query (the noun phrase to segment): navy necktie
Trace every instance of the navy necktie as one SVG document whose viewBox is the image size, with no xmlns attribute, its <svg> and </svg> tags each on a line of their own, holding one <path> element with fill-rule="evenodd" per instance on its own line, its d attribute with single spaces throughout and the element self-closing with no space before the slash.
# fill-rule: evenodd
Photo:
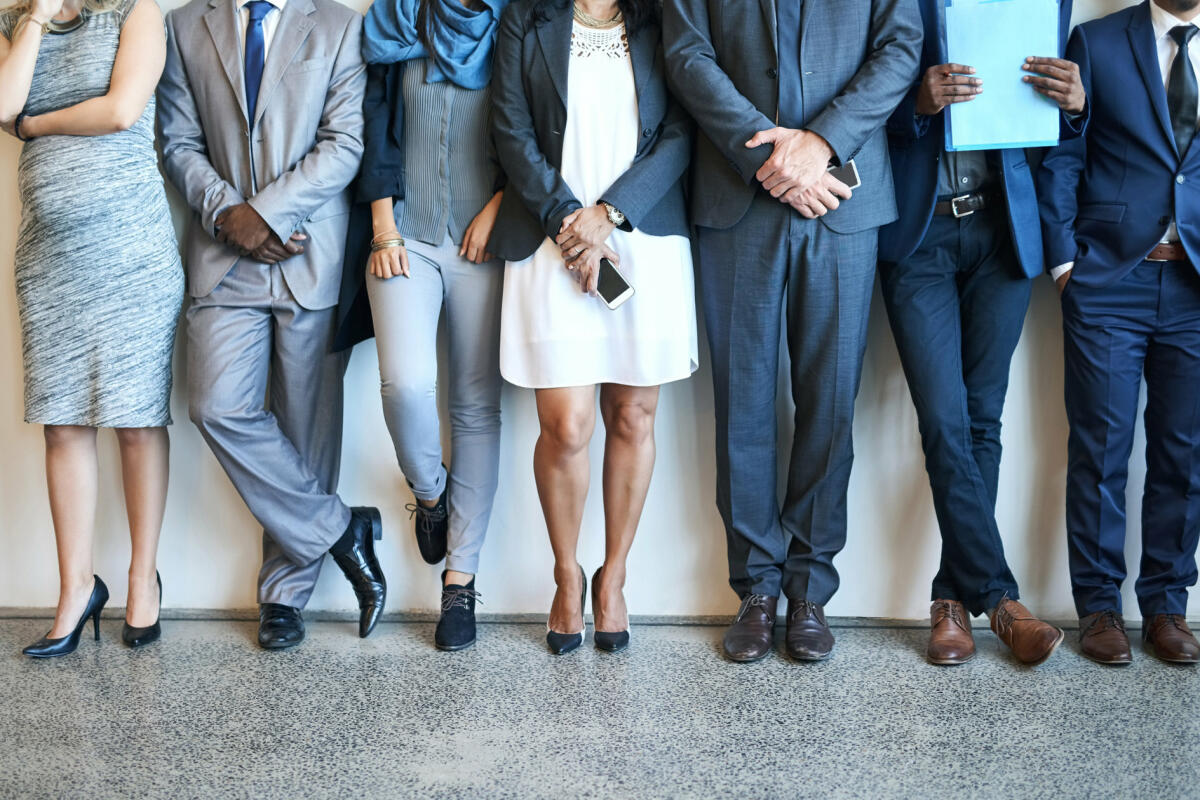
<svg viewBox="0 0 1200 800">
<path fill-rule="evenodd" d="M 263 20 L 274 7 L 268 0 L 253 0 L 245 5 L 250 15 L 245 36 L 245 61 L 244 68 L 247 110 L 251 125 L 253 125 L 265 61 L 265 42 Z"/>
<path fill-rule="evenodd" d="M 1195 25 L 1181 25 L 1171 29 L 1169 34 L 1178 45 L 1178 51 L 1170 71 L 1167 95 L 1171 121 L 1178 152 L 1181 158 L 1186 154 L 1197 127 L 1198 105 L 1198 94 L 1197 78 L 1192 65 L 1188 49 L 1189 43 L 1198 30 Z"/>
</svg>

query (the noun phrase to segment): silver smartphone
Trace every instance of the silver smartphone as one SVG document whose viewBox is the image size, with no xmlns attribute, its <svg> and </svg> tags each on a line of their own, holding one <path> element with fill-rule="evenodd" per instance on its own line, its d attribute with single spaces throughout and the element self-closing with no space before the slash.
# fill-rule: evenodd
<svg viewBox="0 0 1200 800">
<path fill-rule="evenodd" d="M 857 190 L 861 185 L 861 179 L 855 161 L 851 160 L 842 165 L 830 166 L 827 171 L 847 186 L 850 190 Z"/>
<path fill-rule="evenodd" d="M 597 291 L 604 303 L 611 309 L 615 310 L 634 295 L 634 289 L 610 259 L 601 258 L 598 276 Z"/>
</svg>

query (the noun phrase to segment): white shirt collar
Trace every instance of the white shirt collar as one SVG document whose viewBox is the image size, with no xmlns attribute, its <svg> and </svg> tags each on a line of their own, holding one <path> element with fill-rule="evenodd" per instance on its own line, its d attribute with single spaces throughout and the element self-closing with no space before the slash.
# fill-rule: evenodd
<svg viewBox="0 0 1200 800">
<path fill-rule="evenodd" d="M 282 10 L 285 6 L 288 0 L 268 0 L 275 8 L 277 10 Z M 239 13 L 240 13 L 251 0 L 236 0 L 237 4 L 236 7 Z"/>
<path fill-rule="evenodd" d="M 1190 22 L 1186 22 L 1178 18 L 1164 9 L 1152 0 L 1149 1 L 1151 19 L 1156 41 L 1164 39 L 1174 27 L 1184 25 L 1196 25 L 1200 17 L 1195 18 Z"/>
</svg>

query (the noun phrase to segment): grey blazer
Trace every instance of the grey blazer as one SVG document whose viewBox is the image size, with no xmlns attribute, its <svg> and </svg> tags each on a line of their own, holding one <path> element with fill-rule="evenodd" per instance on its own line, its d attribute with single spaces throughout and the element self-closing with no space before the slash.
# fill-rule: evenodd
<svg viewBox="0 0 1200 800">
<path fill-rule="evenodd" d="M 700 131 L 693 169 L 692 220 L 695 224 L 718 229 L 731 227 L 744 216 L 759 186 L 754 176 L 773 150 L 769 144 L 751 150 L 743 146 L 755 132 L 776 126 L 779 100 L 778 70 L 801 69 L 804 127 L 824 137 L 841 163 L 855 159 L 863 184 L 850 200 L 820 219 L 834 232 L 851 233 L 881 226 L 897 218 L 884 123 L 916 79 L 924 34 L 916 0 L 804 0 L 800 65 L 778 63 L 775 0 L 665 0 L 663 29 L 669 79 L 678 99 L 696 120 Z"/>
<path fill-rule="evenodd" d="M 247 119 L 240 37 L 234 0 L 195 0 L 167 15 L 168 53 L 158 92 L 158 124 L 165 171 L 195 213 L 184 245 L 191 296 L 208 296 L 240 258 L 237 251 L 215 240 L 215 220 L 222 210 L 247 200 L 284 242 L 296 231 L 306 233 L 305 252 L 282 263 L 287 285 L 302 307 L 316 310 L 337 304 L 351 197 L 347 189 L 355 177 L 361 160 L 365 69 L 360 50 L 362 16 L 332 0 L 289 0 L 282 13 L 266 60 L 253 128 Z"/>
<path fill-rule="evenodd" d="M 506 9 L 498 33 L 493 80 L 493 131 L 497 153 L 508 182 L 488 249 L 498 257 L 517 262 L 531 255 L 547 237 L 557 236 L 563 219 L 582 205 L 560 176 L 564 135 L 567 119 L 566 99 L 573 13 L 570 1 L 517 0 Z M 602 196 L 626 215 L 625 227 L 654 235 L 689 235 L 683 186 L 692 147 L 692 123 L 667 89 L 659 25 L 647 24 L 633 34 L 629 41 L 641 127 L 634 163 Z"/>
</svg>

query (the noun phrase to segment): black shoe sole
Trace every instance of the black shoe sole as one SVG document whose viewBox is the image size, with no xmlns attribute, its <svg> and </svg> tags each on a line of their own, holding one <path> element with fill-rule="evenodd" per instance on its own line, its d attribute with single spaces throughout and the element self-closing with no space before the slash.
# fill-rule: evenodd
<svg viewBox="0 0 1200 800">
<path fill-rule="evenodd" d="M 273 651 L 284 650 L 292 648 L 297 646 L 303 642 L 303 638 L 301 641 L 286 643 L 268 643 L 258 642 L 259 647 L 264 650 Z"/>
<path fill-rule="evenodd" d="M 457 652 L 471 647 L 476 644 L 477 639 L 473 639 L 467 643 L 456 645 L 445 645 L 435 642 L 435 648 L 440 651 L 445 652 Z"/>
<path fill-rule="evenodd" d="M 732 663 L 743 664 L 756 663 L 761 661 L 767 657 L 772 652 L 769 650 L 758 656 L 752 657 L 735 657 L 727 651 L 722 648 L 722 653 L 725 659 Z"/>
</svg>

